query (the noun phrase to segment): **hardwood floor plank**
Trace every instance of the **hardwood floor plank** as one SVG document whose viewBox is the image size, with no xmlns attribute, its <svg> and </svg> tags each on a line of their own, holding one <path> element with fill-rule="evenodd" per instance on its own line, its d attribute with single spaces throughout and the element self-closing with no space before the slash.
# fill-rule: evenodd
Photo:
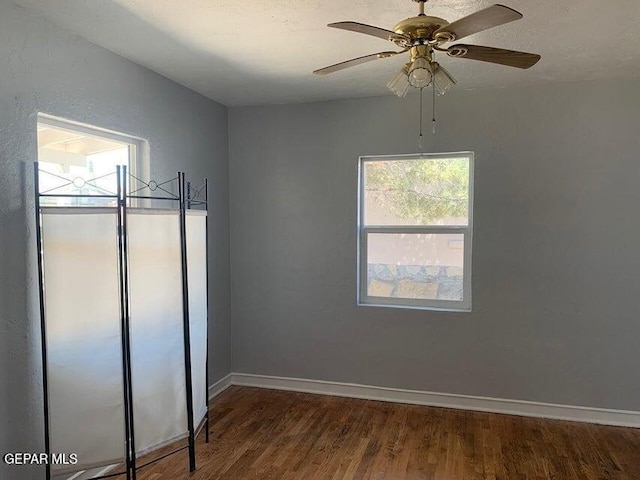
<svg viewBox="0 0 640 480">
<path fill-rule="evenodd" d="M 564 480 L 640 480 L 640 429 L 605 426 L 381 402 L 243 387 L 231 387 L 211 403 L 211 444 L 204 443 L 204 433 L 199 436 L 197 444 L 197 471 L 189 476 L 186 451 L 176 454 L 139 471 L 137 480 Z M 174 444 L 153 455 L 170 451 Z"/>
</svg>

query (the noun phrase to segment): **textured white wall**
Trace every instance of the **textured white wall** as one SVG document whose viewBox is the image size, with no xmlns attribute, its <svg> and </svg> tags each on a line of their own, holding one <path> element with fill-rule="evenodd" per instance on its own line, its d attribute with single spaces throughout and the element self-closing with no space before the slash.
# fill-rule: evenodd
<svg viewBox="0 0 640 480">
<path fill-rule="evenodd" d="M 638 254 L 640 189 L 640 99 L 637 80 L 454 92 L 440 99 L 438 134 L 427 136 L 426 152 L 475 151 L 475 197 L 472 313 L 449 313 L 356 306 L 356 230 L 357 161 L 359 155 L 416 153 L 418 114 L 417 98 L 384 97 L 306 104 L 230 109 L 230 184 L 234 371 L 402 388 L 610 408 L 640 410 L 640 383 L 638 379 L 640 324 L 640 258 Z"/>
<path fill-rule="evenodd" d="M 210 320 L 212 328 L 211 354 L 212 382 L 230 372 L 229 317 L 229 278 L 227 112 L 226 108 L 112 53 L 60 29 L 32 14 L 3 0 L 0 4 L 0 162 L 0 451 L 40 451 L 42 447 L 42 402 L 39 323 L 36 282 L 32 172 L 31 162 L 37 159 L 36 122 L 39 111 L 142 137 L 150 142 L 151 173 L 154 178 L 169 178 L 180 168 L 195 178 L 209 176 L 213 201 L 211 216 L 211 283 L 216 292 L 212 297 Z M 43 477 L 39 468 L 10 468 L 0 462 L 0 478 L 15 480 Z"/>
</svg>

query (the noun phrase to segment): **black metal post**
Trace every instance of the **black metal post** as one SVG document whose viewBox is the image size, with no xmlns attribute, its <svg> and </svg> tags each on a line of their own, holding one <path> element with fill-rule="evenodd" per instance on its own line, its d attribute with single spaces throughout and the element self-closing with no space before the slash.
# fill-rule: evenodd
<svg viewBox="0 0 640 480">
<path fill-rule="evenodd" d="M 50 452 L 49 396 L 48 386 L 47 353 L 46 327 L 45 314 L 45 303 L 43 255 L 41 224 L 40 194 L 39 187 L 39 166 L 38 162 L 34 162 L 34 191 L 36 230 L 36 239 L 38 278 L 40 308 L 41 342 L 41 349 L 43 384 L 44 426 L 45 453 L 49 456 Z M 45 465 L 46 476 L 46 480 L 50 480 L 51 476 L 51 469 L 49 464 Z"/>
<path fill-rule="evenodd" d="M 131 473 L 132 480 L 136 480 L 137 475 L 136 460 L 136 451 L 135 436 L 132 385 L 131 360 L 130 325 L 129 306 L 129 276 L 128 267 L 129 263 L 128 254 L 127 204 L 127 192 L 128 178 L 127 167 L 122 165 L 122 176 L 121 195 L 118 201 L 118 207 L 121 217 L 121 223 L 120 240 L 122 243 L 122 263 L 121 278 L 123 291 L 124 325 L 124 344 L 125 348 L 124 352 L 126 365 L 127 383 L 127 399 L 129 415 L 128 422 L 129 422 L 130 454 L 128 469 Z"/>
<path fill-rule="evenodd" d="M 129 396 L 129 387 L 130 381 L 128 371 L 127 350 L 128 352 L 128 332 L 126 290 L 124 279 L 125 263 L 123 232 L 123 215 L 121 206 L 123 197 L 122 192 L 122 180 L 121 167 L 116 165 L 117 185 L 117 225 L 118 245 L 119 253 L 118 258 L 120 275 L 119 276 L 120 306 L 122 359 L 125 426 L 126 471 L 126 476 L 127 480 L 131 480 L 131 445 L 130 428 L 131 422 Z"/>
<path fill-rule="evenodd" d="M 179 192 L 180 202 L 180 231 L 181 243 L 183 310 L 184 340 L 184 348 L 186 380 L 186 393 L 188 428 L 189 454 L 189 464 L 191 473 L 196 470 L 194 420 L 193 405 L 191 361 L 190 332 L 189 309 L 188 282 L 187 252 L 186 237 L 186 194 L 185 190 L 186 186 L 184 173 L 178 171 Z"/>
<path fill-rule="evenodd" d="M 209 400 L 209 394 L 208 390 L 209 382 L 209 222 L 208 185 L 208 179 L 205 178 L 205 207 L 206 211 L 205 224 L 205 243 L 206 278 L 206 307 L 207 311 L 206 342 L 206 371 L 205 375 L 206 379 L 205 384 L 206 413 L 205 428 L 205 437 L 206 443 L 209 443 L 210 435 L 209 431 L 210 427 Z"/>
</svg>

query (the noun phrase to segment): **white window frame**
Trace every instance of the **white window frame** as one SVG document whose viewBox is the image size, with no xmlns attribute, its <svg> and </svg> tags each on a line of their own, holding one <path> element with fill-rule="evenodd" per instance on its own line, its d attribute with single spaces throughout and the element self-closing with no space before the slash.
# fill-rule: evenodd
<svg viewBox="0 0 640 480">
<path fill-rule="evenodd" d="M 148 142 L 141 138 L 91 125 L 86 124 L 40 112 L 37 114 L 37 125 L 41 124 L 56 128 L 68 130 L 99 139 L 106 139 L 129 144 L 129 160 L 128 173 L 140 179 L 149 178 L 150 174 L 150 164 L 148 152 Z M 127 185 L 132 185 L 129 180 Z"/>
<path fill-rule="evenodd" d="M 474 153 L 470 151 L 459 152 L 391 155 L 360 156 L 358 164 L 358 270 L 357 301 L 360 306 L 392 307 L 443 311 L 470 312 L 472 307 L 472 247 L 473 225 L 474 173 Z M 367 162 L 390 160 L 408 160 L 448 159 L 446 158 L 467 158 L 469 162 L 469 192 L 468 221 L 466 226 L 421 226 L 405 225 L 381 226 L 375 225 L 365 226 L 364 222 L 365 216 L 364 167 Z M 368 235 L 376 233 L 397 234 L 462 234 L 464 239 L 463 296 L 462 301 L 410 299 L 369 296 L 367 291 L 368 281 L 368 252 L 367 241 Z"/>
</svg>

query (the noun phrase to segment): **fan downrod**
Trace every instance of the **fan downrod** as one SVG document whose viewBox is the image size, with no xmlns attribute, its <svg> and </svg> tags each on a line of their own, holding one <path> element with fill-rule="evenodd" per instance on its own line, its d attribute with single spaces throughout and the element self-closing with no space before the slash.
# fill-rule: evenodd
<svg viewBox="0 0 640 480">
<path fill-rule="evenodd" d="M 407 36 L 411 38 L 413 42 L 418 41 L 435 43 L 432 36 L 439 28 L 448 25 L 449 22 L 441 18 L 429 16 L 425 15 L 425 5 L 428 0 L 412 0 L 412 2 L 419 4 L 419 13 L 417 16 L 408 18 L 398 23 L 393 29 L 394 33 Z"/>
<path fill-rule="evenodd" d="M 425 9 L 425 3 L 429 0 L 412 0 L 413 2 L 418 3 L 419 3 L 419 15 L 425 15 L 424 11 Z"/>
</svg>

